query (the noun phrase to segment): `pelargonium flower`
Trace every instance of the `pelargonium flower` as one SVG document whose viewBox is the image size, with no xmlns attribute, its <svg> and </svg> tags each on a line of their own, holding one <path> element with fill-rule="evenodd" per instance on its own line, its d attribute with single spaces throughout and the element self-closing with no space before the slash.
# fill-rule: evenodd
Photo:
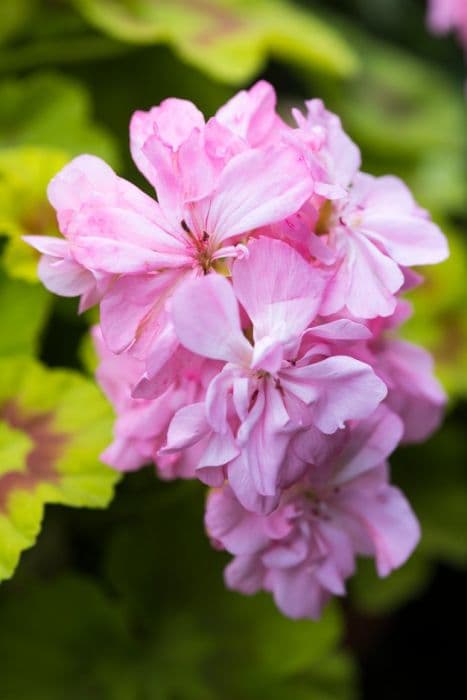
<svg viewBox="0 0 467 700">
<path fill-rule="evenodd" d="M 68 269 L 72 261 L 96 278 L 97 296 L 101 298 L 101 326 L 106 342 L 114 353 L 133 347 L 140 355 L 147 352 L 163 324 L 164 303 L 182 281 L 215 268 L 219 260 L 244 254 L 244 245 L 233 245 L 259 227 L 276 222 L 296 212 L 313 192 L 313 179 L 300 151 L 288 143 L 282 143 L 279 134 L 274 142 L 253 148 L 214 117 L 206 123 L 200 112 L 190 102 L 169 99 L 148 113 L 136 112 L 131 123 L 132 153 L 136 163 L 157 190 L 157 202 L 118 176 L 102 160 L 89 156 L 77 157 L 57 175 L 49 186 L 49 197 L 58 214 L 60 228 L 67 241 L 66 252 L 45 249 L 50 242 L 28 236 L 27 241 L 47 254 L 46 262 L 53 267 L 55 275 L 41 267 L 40 273 L 45 284 L 58 293 L 70 294 L 67 268 L 60 280 L 56 274 L 61 256 Z M 74 293 L 82 293 L 76 284 Z"/>
<path fill-rule="evenodd" d="M 102 461 L 120 471 L 133 471 L 157 459 L 158 474 L 164 479 L 183 478 L 193 478 L 199 455 L 196 450 L 187 450 L 182 454 L 165 457 L 157 454 L 166 441 L 167 429 L 175 413 L 183 406 L 199 398 L 204 398 L 207 383 L 218 369 L 217 363 L 194 357 L 182 367 L 178 363 L 176 376 L 165 382 L 160 394 L 154 401 L 133 398 L 132 391 L 143 371 L 144 363 L 128 353 L 114 354 L 105 345 L 100 328 L 96 326 L 92 332 L 94 345 L 100 360 L 96 373 L 96 378 L 100 386 L 112 404 L 117 415 L 114 427 L 114 440 L 101 455 Z"/>
<path fill-rule="evenodd" d="M 396 446 L 402 431 L 402 425 L 395 415 L 382 407 L 371 418 L 347 428 L 345 434 L 324 447 L 320 458 L 310 465 L 304 477 L 282 494 L 279 506 L 271 514 L 263 515 L 249 512 L 241 506 L 229 484 L 211 492 L 207 505 L 206 528 L 216 547 L 226 549 L 235 556 L 225 571 L 226 584 L 248 595 L 262 589 L 272 592 L 277 605 L 287 615 L 293 618 L 309 617 L 317 620 L 325 603 L 331 596 L 345 594 L 345 581 L 354 571 L 356 554 L 375 557 L 378 574 L 384 577 L 407 559 L 419 540 L 419 525 L 406 500 L 398 489 L 388 484 L 388 471 L 384 460 Z M 297 449 L 306 461 L 307 437 Z"/>
<path fill-rule="evenodd" d="M 359 172 L 360 156 L 358 149 L 343 131 L 339 119 L 326 111 L 320 99 L 306 102 L 307 114 L 306 119 L 297 109 L 294 113 L 299 127 L 300 136 L 305 143 L 311 130 L 320 127 L 326 135 L 315 158 L 322 163 L 328 181 L 342 187 L 342 195 L 332 199 L 314 196 L 315 210 L 302 211 L 301 226 L 313 230 L 314 236 L 307 236 L 310 253 L 321 261 L 332 272 L 320 312 L 327 315 L 346 310 L 357 317 L 368 318 L 392 315 L 396 304 L 396 294 L 404 285 L 404 267 L 442 262 L 448 255 L 446 240 L 436 225 L 431 222 L 426 211 L 418 207 L 408 189 L 401 180 L 393 176 L 375 177 Z"/>
<path fill-rule="evenodd" d="M 370 366 L 345 355 L 328 356 L 328 351 L 321 341 L 308 347 L 306 332 L 321 303 L 323 283 L 319 270 L 313 270 L 294 249 L 282 242 L 261 238 L 250 244 L 248 257 L 232 265 L 232 285 L 220 275 L 210 275 L 187 283 L 174 297 L 171 313 L 176 333 L 183 345 L 194 353 L 227 363 L 206 389 L 206 401 L 183 407 L 175 416 L 169 428 L 166 452 L 183 449 L 210 433 L 209 452 L 198 465 L 207 483 L 218 485 L 224 481 L 225 470 L 217 467 L 227 465 L 227 476 L 240 500 L 251 508 L 255 507 L 256 495 L 276 498 L 281 477 L 280 472 L 290 440 L 296 432 L 313 425 L 328 435 L 345 426 L 346 420 L 362 418 L 372 413 L 386 394 L 386 387 L 375 375 Z M 248 316 L 242 329 L 238 301 Z M 338 329 L 330 329 L 331 336 L 338 333 Z M 216 463 L 212 462 L 215 443 Z"/>
<path fill-rule="evenodd" d="M 439 262 L 448 255 L 445 237 L 397 177 L 362 174 L 359 149 L 319 99 L 306 102 L 306 115 L 295 109 L 291 125 L 276 114 L 274 89 L 263 81 L 233 97 L 208 121 L 191 102 L 170 98 L 147 112 L 135 112 L 130 125 L 131 152 L 136 165 L 157 191 L 154 199 L 118 176 L 102 160 L 85 154 L 72 161 L 50 182 L 49 193 L 63 237 L 26 237 L 43 254 L 38 271 L 46 287 L 60 294 L 80 297 L 80 311 L 99 303 L 100 324 L 93 334 L 100 361 L 96 377 L 115 409 L 114 439 L 101 458 L 117 470 L 133 470 L 155 460 L 161 478 L 196 478 L 214 489 L 208 499 L 206 526 L 214 543 L 235 555 L 225 574 L 229 586 L 248 594 L 261 588 L 271 591 L 280 609 L 292 617 L 317 617 L 329 596 L 343 594 L 358 555 L 374 556 L 379 574 L 384 576 L 407 559 L 420 536 L 417 522 L 402 494 L 389 483 L 388 456 L 399 443 L 423 440 L 439 424 L 446 397 L 433 375 L 431 358 L 424 350 L 400 340 L 396 333 L 410 311 L 402 296 L 422 280 L 412 267 Z"/>
</svg>

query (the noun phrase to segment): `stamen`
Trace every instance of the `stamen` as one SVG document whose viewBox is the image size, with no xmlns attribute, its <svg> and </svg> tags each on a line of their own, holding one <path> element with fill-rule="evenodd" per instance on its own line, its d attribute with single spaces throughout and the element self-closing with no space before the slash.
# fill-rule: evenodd
<svg viewBox="0 0 467 700">
<path fill-rule="evenodd" d="M 192 233 L 185 220 L 183 218 L 180 223 L 181 226 L 184 231 L 189 234 L 192 235 Z"/>
</svg>

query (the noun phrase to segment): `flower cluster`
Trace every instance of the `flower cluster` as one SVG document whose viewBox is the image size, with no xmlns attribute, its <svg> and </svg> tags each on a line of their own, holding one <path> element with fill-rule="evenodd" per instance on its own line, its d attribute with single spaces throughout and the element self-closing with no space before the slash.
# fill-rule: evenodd
<svg viewBox="0 0 467 700">
<path fill-rule="evenodd" d="M 174 98 L 133 116 L 130 129 L 132 158 L 157 192 L 157 202 L 115 174 L 103 161 L 91 156 L 77 157 L 50 182 L 49 198 L 56 210 L 63 238 L 27 237 L 42 254 L 39 276 L 49 289 L 64 296 L 79 295 L 81 311 L 99 302 L 101 320 L 93 335 L 101 362 L 96 377 L 116 410 L 115 439 L 102 458 L 117 470 L 135 470 L 153 459 L 162 478 L 197 478 L 212 488 L 207 501 L 206 527 L 214 546 L 228 550 L 234 557 L 226 572 L 227 585 L 242 592 L 271 591 L 281 611 L 292 617 L 317 617 L 329 596 L 343 594 L 357 555 L 374 556 L 381 577 L 405 562 L 419 539 L 418 523 L 401 491 L 390 485 L 387 458 L 400 441 L 421 441 L 439 424 L 445 396 L 432 374 L 431 358 L 421 349 L 397 339 L 397 329 L 411 311 L 400 295 L 421 280 L 410 266 L 436 263 L 447 257 L 446 239 L 400 180 L 392 176 L 373 177 L 360 171 L 360 151 L 320 100 L 307 101 L 305 112 L 292 110 L 293 124 L 286 123 L 276 112 L 274 89 L 261 82 L 235 96 L 207 122 L 192 103 Z"/>
<path fill-rule="evenodd" d="M 451 31 L 455 31 L 457 33 L 459 40 L 465 51 L 467 51 L 467 4 L 466 0 L 430 0 L 428 14 L 428 23 L 431 30 L 438 34 L 445 34 Z"/>
</svg>

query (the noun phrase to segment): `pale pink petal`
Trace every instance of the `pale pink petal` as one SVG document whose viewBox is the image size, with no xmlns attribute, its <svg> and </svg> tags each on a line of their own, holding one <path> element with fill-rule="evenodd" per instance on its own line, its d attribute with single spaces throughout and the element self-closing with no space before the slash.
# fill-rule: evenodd
<svg viewBox="0 0 467 700">
<path fill-rule="evenodd" d="M 242 454 L 229 464 L 227 469 L 228 481 L 238 500 L 247 511 L 262 514 L 269 514 L 276 508 L 279 502 L 280 494 L 278 493 L 274 496 L 264 496 L 258 493 L 249 468 Z"/>
<path fill-rule="evenodd" d="M 394 214 L 387 215 L 378 211 L 373 212 L 367 211 L 362 218 L 361 231 L 374 240 L 380 243 L 391 257 L 401 265 L 421 265 L 438 263 L 448 258 L 449 252 L 446 238 L 435 224 L 420 217 Z"/>
<path fill-rule="evenodd" d="M 263 584 L 264 571 L 260 561 L 256 555 L 242 555 L 234 558 L 226 568 L 224 574 L 225 582 L 228 588 L 239 591 L 247 595 L 251 595 L 261 589 Z"/>
<path fill-rule="evenodd" d="M 394 295 L 403 284 L 404 278 L 397 264 L 382 252 L 364 236 L 346 230 L 340 240 L 342 248 L 342 261 L 336 265 L 334 274 L 326 290 L 321 310 L 321 314 L 328 315 L 346 308 L 357 318 L 370 318 L 378 316 L 388 316 L 392 314 L 395 308 L 396 302 Z"/>
<path fill-rule="evenodd" d="M 341 122 L 338 116 L 326 110 L 323 103 L 320 99 L 306 101 L 307 113 L 307 120 L 310 127 L 320 127 L 324 129 L 325 142 L 320 150 L 319 154 L 323 159 L 330 182 L 346 187 L 351 183 L 361 164 L 360 150 L 345 132 L 342 127 Z"/>
<path fill-rule="evenodd" d="M 172 301 L 171 314 L 177 336 L 182 344 L 191 351 L 209 358 L 228 361 L 248 367 L 253 350 L 241 330 L 238 306 L 231 286 L 227 280 L 220 275 L 214 273 L 207 276 L 188 281 L 181 286 L 175 294 Z"/>
<path fill-rule="evenodd" d="M 284 614 L 293 619 L 309 618 L 315 620 L 320 618 L 322 610 L 331 595 L 321 585 L 307 568 L 302 566 L 298 566 L 290 569 L 274 570 L 269 577 L 274 599 L 278 607 Z"/>
<path fill-rule="evenodd" d="M 107 344 L 113 352 L 118 353 L 132 345 L 137 338 L 148 337 L 148 344 L 161 329 L 161 314 L 166 298 L 178 280 L 178 271 L 169 271 L 153 275 L 137 275 L 129 277 L 122 277 L 116 280 L 111 286 L 101 302 L 101 328 Z"/>
<path fill-rule="evenodd" d="M 387 394 L 386 386 L 374 373 L 369 365 L 349 357 L 334 356 L 304 367 L 291 367 L 281 371 L 281 382 L 285 389 L 295 395 L 309 405 L 311 420 L 322 432 L 330 434 L 343 427 L 348 420 L 365 418 L 374 411 Z"/>
<path fill-rule="evenodd" d="M 404 423 L 404 442 L 419 442 L 427 438 L 440 424 L 446 403 L 446 395 L 442 387 L 433 374 L 433 360 L 429 353 L 422 348 L 402 340 L 392 340 L 387 342 L 386 347 L 381 354 L 380 361 L 385 373 L 389 374 L 392 384 L 388 399 L 389 405 L 402 419 Z"/>
<path fill-rule="evenodd" d="M 27 235 L 22 237 L 23 240 L 41 253 L 56 258 L 64 258 L 69 256 L 70 252 L 70 243 L 62 238 L 51 236 Z"/>
<path fill-rule="evenodd" d="M 152 345 L 151 350 L 146 362 L 146 370 L 143 377 L 139 381 L 132 394 L 134 398 L 153 399 L 162 394 L 175 380 L 188 362 L 191 355 L 185 349 L 180 347 L 178 339 L 171 323 L 167 323 Z"/>
<path fill-rule="evenodd" d="M 230 430 L 222 434 L 212 433 L 209 437 L 207 441 L 206 447 L 198 463 L 196 470 L 198 477 L 203 471 L 205 484 L 207 470 L 225 465 L 235 459 L 238 455 L 240 451 Z"/>
<path fill-rule="evenodd" d="M 271 546 L 262 556 L 262 562 L 268 568 L 288 568 L 296 566 L 302 563 L 308 555 L 308 543 L 304 537 L 296 537 L 282 543 L 279 542 Z"/>
<path fill-rule="evenodd" d="M 218 541 L 231 553 L 237 555 L 251 554 L 260 550 L 268 543 L 269 538 L 265 533 L 263 527 L 263 517 L 245 510 L 240 504 L 231 488 L 227 485 L 221 490 L 212 491 L 208 498 L 205 517 L 205 526 L 210 537 Z"/>
<path fill-rule="evenodd" d="M 347 319 L 337 319 L 337 320 L 313 326 L 305 332 L 305 336 L 312 336 L 320 339 L 334 341 L 346 341 L 367 340 L 371 338 L 372 334 L 368 327 L 360 323 Z"/>
<path fill-rule="evenodd" d="M 399 417 L 384 405 L 380 405 L 372 415 L 362 421 L 350 430 L 348 439 L 344 448 L 340 453 L 335 468 L 335 475 L 333 479 L 333 484 L 340 485 L 352 480 L 362 473 L 379 465 L 394 451 L 401 439 L 403 432 L 403 424 Z"/>
<path fill-rule="evenodd" d="M 75 241 L 84 240 L 88 237 L 100 237 L 114 241 L 123 242 L 136 246 L 163 253 L 182 254 L 187 250 L 184 243 L 175 236 L 167 232 L 152 220 L 137 212 L 118 206 L 89 206 L 85 205 L 74 218 L 69 228 L 69 234 Z"/>
<path fill-rule="evenodd" d="M 281 343 L 268 336 L 264 336 L 259 340 L 255 342 L 251 366 L 252 369 L 261 370 L 268 372 L 271 374 L 276 374 L 282 364 L 283 356 L 283 347 Z"/>
<path fill-rule="evenodd" d="M 72 254 L 77 261 L 86 268 L 111 274 L 141 274 L 164 270 L 168 268 L 189 268 L 192 264 L 191 258 L 177 253 L 161 253 L 122 241 L 92 236 L 83 236 L 78 240 L 72 241 L 71 246 Z"/>
<path fill-rule="evenodd" d="M 200 402 L 183 407 L 177 411 L 169 425 L 166 444 L 162 451 L 163 454 L 189 447 L 196 443 L 209 432 L 210 428 L 207 422 L 205 412 L 204 403 Z"/>
<path fill-rule="evenodd" d="M 106 449 L 100 456 L 100 460 L 105 464 L 123 472 L 134 471 L 147 464 L 149 460 L 143 457 L 134 444 L 122 437 L 117 437 Z"/>
<path fill-rule="evenodd" d="M 275 387 L 271 380 L 266 380 L 264 391 L 259 393 L 257 400 L 264 394 L 264 406 L 247 437 L 244 430 L 239 431 L 238 437 L 245 463 L 251 474 L 256 489 L 259 494 L 272 497 L 277 494 L 280 469 L 284 460 L 290 440 L 290 434 L 288 430 L 290 419 L 285 407 L 280 393 Z"/>
<path fill-rule="evenodd" d="M 38 269 L 38 275 L 40 280 L 49 291 L 64 297 L 72 297 L 82 295 L 95 288 L 96 283 L 93 274 L 71 258 L 60 259 L 46 255 L 43 255 L 39 262 Z"/>
<path fill-rule="evenodd" d="M 244 90 L 239 92 L 217 111 L 216 116 L 217 121 L 225 126 L 253 147 L 260 146 L 285 126 L 275 112 L 276 98 L 274 87 L 265 81 L 261 80 L 254 84 L 248 91 Z"/>
<path fill-rule="evenodd" d="M 318 270 L 314 268 L 292 247 L 281 241 L 263 237 L 250 243 L 248 247 L 249 256 L 234 263 L 232 275 L 235 294 L 253 322 L 255 342 L 266 336 L 285 343 L 300 335 L 318 311 L 324 287 L 324 279 Z"/>
<path fill-rule="evenodd" d="M 313 182 L 307 166 L 299 152 L 290 147 L 272 148 L 265 149 L 251 149 L 232 158 L 220 176 L 215 192 L 206 207 L 206 228 L 214 237 L 217 243 L 236 235 L 247 232 L 259 227 L 279 221 L 295 213 L 313 192 Z"/>
<path fill-rule="evenodd" d="M 204 128 L 204 118 L 201 112 L 190 101 L 173 98 L 169 98 L 147 112 L 138 111 L 133 114 L 130 124 L 130 147 L 133 159 L 140 170 L 153 185 L 157 187 L 157 164 L 154 164 L 143 150 L 143 146 L 153 134 L 157 134 L 161 142 L 172 150 L 177 151 L 180 146 L 195 128 L 200 129 Z"/>
<path fill-rule="evenodd" d="M 61 170 L 51 181 L 48 187 L 48 197 L 57 212 L 60 228 L 63 234 L 68 235 L 69 225 L 84 206 L 94 208 L 105 206 L 117 206 L 121 209 L 134 211 L 155 223 L 160 223 L 161 214 L 157 203 L 132 184 L 117 176 L 111 168 L 103 161 L 95 156 L 83 155 L 74 159 Z"/>
<path fill-rule="evenodd" d="M 228 418 L 229 400 L 234 380 L 237 374 L 235 368 L 230 365 L 225 365 L 221 371 L 215 375 L 207 387 L 205 402 L 207 419 L 212 428 L 219 433 L 226 433 L 229 429 Z"/>
<path fill-rule="evenodd" d="M 350 489 L 343 489 L 339 497 L 339 506 L 348 512 L 363 529 L 367 536 L 370 549 L 376 558 L 377 571 L 380 576 L 386 576 L 394 569 L 400 567 L 408 558 L 416 546 L 420 538 L 420 526 L 409 504 L 399 489 L 386 484 L 377 471 L 361 477 Z"/>
</svg>

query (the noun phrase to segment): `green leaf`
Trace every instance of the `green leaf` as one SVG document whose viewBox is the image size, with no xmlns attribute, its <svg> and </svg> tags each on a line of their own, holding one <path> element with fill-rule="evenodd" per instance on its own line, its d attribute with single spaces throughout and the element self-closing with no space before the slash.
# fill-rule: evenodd
<svg viewBox="0 0 467 700">
<path fill-rule="evenodd" d="M 109 406 L 93 384 L 76 373 L 62 370 L 48 370 L 30 358 L 0 358 L 0 422 L 4 436 L 10 436 L 18 446 L 18 455 L 22 455 L 21 463 L 14 459 L 10 469 L 3 468 L 0 477 L 0 580 L 11 576 L 18 562 L 21 551 L 33 545 L 39 532 L 45 503 L 58 503 L 71 506 L 104 507 L 110 502 L 118 474 L 99 462 L 99 454 L 110 441 L 111 413 Z M 32 443 L 31 449 L 24 451 L 24 439 Z M 17 431 L 21 433 L 23 441 L 18 443 Z"/>
<path fill-rule="evenodd" d="M 55 149 L 29 146 L 0 150 L 0 232 L 8 238 L 2 261 L 2 265 L 12 277 L 32 282 L 37 280 L 37 266 L 40 254 L 22 240 L 22 235 L 58 235 L 55 211 L 47 200 L 46 193 L 47 186 L 52 177 L 64 166 L 69 159 L 68 153 Z"/>
<path fill-rule="evenodd" d="M 237 83 L 250 79 L 261 70 L 269 56 L 329 73 L 347 76 L 356 70 L 356 59 L 354 53 L 340 34 L 313 14 L 299 9 L 286 0 L 158 0 L 75 0 L 76 6 L 93 25 L 122 41 L 141 43 L 168 43 L 181 58 L 220 80 L 232 83 Z"/>
<path fill-rule="evenodd" d="M 456 88 L 439 69 L 432 68 L 416 58 L 397 49 L 378 43 L 362 40 L 359 47 L 365 57 L 363 70 L 355 79 L 346 84 L 338 97 L 339 113 L 359 144 L 376 155 L 404 158 L 423 156 L 426 149 L 436 148 L 456 152 L 462 148 L 463 118 L 463 105 L 461 95 L 456 93 Z"/>
<path fill-rule="evenodd" d="M 353 700 L 356 679 L 351 658 L 341 650 L 342 620 L 338 607 L 329 607 L 320 623 L 289 621 L 279 613 L 268 595 L 245 597 L 225 590 L 221 573 L 224 558 L 212 550 L 202 530 L 203 488 L 198 484 L 160 483 L 149 470 L 126 477 L 112 506 L 99 521 L 105 520 L 105 527 L 100 527 L 93 514 L 81 514 L 73 519 L 83 546 L 97 539 L 104 558 L 110 541 L 109 559 L 99 580 L 67 575 L 54 579 L 45 565 L 46 581 L 37 580 L 31 556 L 21 576 L 0 589 L 0 655 L 13 654 L 13 660 L 0 679 L 1 700 L 83 700 L 239 700 L 286 699 L 295 700 Z M 36 548 L 34 560 L 44 562 L 50 527 Z M 51 512 L 73 549 L 75 543 L 59 513 Z M 29 673 L 20 673 L 20 663 Z"/>
<path fill-rule="evenodd" d="M 2 44 L 14 36 L 31 15 L 35 4 L 35 0 L 14 0 L 14 2 L 4 2 L 0 3 L 0 44 Z"/>
<path fill-rule="evenodd" d="M 26 458 L 28 453 L 34 445 L 29 436 L 19 430 L 11 427 L 6 422 L 0 422 L 0 476 L 12 472 L 24 472 L 26 469 Z"/>
<path fill-rule="evenodd" d="M 441 264 L 423 268 L 421 271 L 425 279 L 424 284 L 412 291 L 409 297 L 414 306 L 414 314 L 402 328 L 402 333 L 408 340 L 422 345 L 434 355 L 436 370 L 451 399 L 455 400 L 467 396 L 467 318 L 465 312 L 467 301 L 467 290 L 465 284 L 465 269 L 467 269 L 467 247 L 463 237 L 450 228 L 443 222 L 442 227 L 448 235 L 450 251 L 450 258 Z"/>
<path fill-rule="evenodd" d="M 91 114 L 91 106 L 87 91 L 76 81 L 56 74 L 40 73 L 25 78 L 0 81 L 0 148 L 30 145 L 48 147 L 65 151 L 69 157 L 85 152 L 100 156 L 114 166 L 118 164 L 118 154 L 113 140 L 107 132 L 93 122 Z"/>
<path fill-rule="evenodd" d="M 0 269 L 0 322 L 1 326 L 0 343 L 0 356 L 20 354 L 36 354 L 40 333 L 46 321 L 50 307 L 51 297 L 42 287 L 17 280 L 9 279 Z"/>
<path fill-rule="evenodd" d="M 139 697 L 135 690 L 131 670 L 134 659 L 134 650 L 118 608 L 92 580 L 77 576 L 68 575 L 47 583 L 35 582 L 17 595 L 7 595 L 0 601 L 0 609 L 3 623 L 0 635 L 0 655 L 9 662 L 2 664 L 0 687 L 2 700 L 85 700 L 135 700 Z"/>
</svg>

